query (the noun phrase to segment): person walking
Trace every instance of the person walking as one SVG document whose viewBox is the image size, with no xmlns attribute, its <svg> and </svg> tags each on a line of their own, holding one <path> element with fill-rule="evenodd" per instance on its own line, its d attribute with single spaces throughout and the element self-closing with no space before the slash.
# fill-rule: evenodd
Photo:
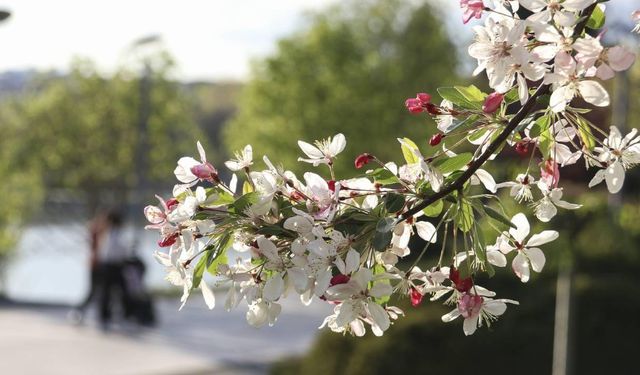
<svg viewBox="0 0 640 375">
<path fill-rule="evenodd" d="M 121 213 L 115 210 L 112 210 L 106 214 L 106 226 L 98 243 L 97 253 L 98 269 L 100 280 L 99 317 L 99 321 L 103 329 L 108 329 L 112 319 L 115 297 L 119 295 L 124 302 L 122 308 L 124 311 L 127 307 L 127 290 L 125 284 L 123 272 L 123 268 L 126 261 L 129 257 L 131 250 L 126 241 L 123 225 L 123 217 Z"/>
<path fill-rule="evenodd" d="M 99 267 L 98 252 L 102 235 L 106 229 L 107 225 L 106 217 L 106 213 L 100 213 L 93 218 L 89 223 L 89 247 L 90 251 L 89 256 L 89 290 L 86 296 L 69 314 L 69 319 L 74 323 L 79 324 L 83 322 L 88 308 L 95 299 L 100 289 L 101 280 Z"/>
</svg>

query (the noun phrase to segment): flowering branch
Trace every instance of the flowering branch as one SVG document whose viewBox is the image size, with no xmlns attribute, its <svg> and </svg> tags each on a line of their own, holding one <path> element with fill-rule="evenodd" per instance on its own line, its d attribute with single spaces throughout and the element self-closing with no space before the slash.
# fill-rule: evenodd
<svg viewBox="0 0 640 375">
<path fill-rule="evenodd" d="M 233 309 L 244 299 L 248 304 L 247 321 L 254 326 L 273 325 L 281 312 L 280 299 L 292 289 L 305 305 L 316 299 L 334 304 L 334 313 L 327 317 L 321 327 L 362 337 L 368 325 L 375 335 L 382 335 L 404 312 L 390 303 L 392 296 L 407 297 L 415 307 L 428 295 L 431 302 L 443 298 L 456 308 L 441 318 L 446 323 L 462 315 L 464 334 L 473 334 L 478 327 L 493 322 L 515 300 L 494 298 L 495 293 L 475 283 L 478 274 L 494 275 L 496 267 L 506 267 L 509 255 L 513 272 L 524 284 L 530 280 L 531 271 L 542 272 L 547 258 L 539 247 L 558 238 L 559 233 L 549 229 L 530 236 L 530 223 L 524 211 L 507 216 L 497 191 L 506 187 L 517 203 L 528 203 L 538 221 L 550 222 L 559 209 L 575 210 L 582 206 L 564 201 L 559 169 L 584 157 L 587 168 L 598 168 L 589 187 L 605 182 L 610 193 L 620 192 L 627 170 L 640 163 L 640 139 L 635 128 L 625 136 L 613 125 L 608 135 L 582 116 L 590 109 L 570 106 L 576 96 L 596 107 L 609 106 L 609 94 L 595 78 L 605 80 L 633 65 L 635 54 L 620 46 L 605 48 L 598 39 L 583 32 L 587 28 L 594 30 L 604 27 L 604 6 L 595 0 L 495 0 L 490 8 L 479 0 L 463 0 L 464 22 L 487 15 L 484 27 L 475 27 L 476 39 L 468 51 L 479 62 L 475 74 L 486 72 L 493 93 L 486 94 L 474 86 L 439 88 L 442 104 L 433 104 L 431 95 L 422 92 L 404 103 L 412 114 L 426 113 L 435 118 L 439 131 L 427 142 L 435 150 L 427 157 L 410 138 L 398 139 L 405 164 L 387 163 L 366 152 L 354 160 L 356 170 L 371 164 L 377 167 L 353 178 L 339 179 L 332 166 L 347 144 L 342 134 L 315 143 L 297 142 L 305 156 L 297 160 L 317 167 L 327 165 L 331 179 L 307 171 L 301 178 L 264 158 L 267 170 L 253 171 L 253 150 L 249 144 L 224 165 L 245 176 L 241 188 L 236 175 L 225 185 L 198 142 L 199 159 L 181 157 L 174 173 L 179 182 L 169 200 L 158 197 L 160 205 L 145 207 L 150 229 L 160 230 L 158 261 L 166 267 L 168 281 L 183 288 L 182 305 L 194 289 L 200 289 L 208 306 L 213 309 L 215 298 L 204 276 L 211 275 L 216 285 L 228 287 L 225 308 Z M 525 170 L 510 181 L 497 183 L 484 167 L 508 144 L 529 161 Z M 399 259 L 411 255 L 410 240 L 416 236 L 427 243 L 408 269 L 400 269 Z M 441 241 L 439 260 L 425 271 L 419 268 L 430 245 Z M 485 229 L 496 231 L 495 244 L 488 243 L 484 237 Z M 524 21 L 518 16 L 519 5 L 534 13 Z M 508 105 L 519 101 L 521 106 L 514 115 L 507 115 Z M 533 107 L 547 96 L 550 103 L 539 111 Z M 537 158 L 541 158 L 539 178 L 532 176 Z M 540 82 L 530 96 L 528 82 Z M 466 142 L 477 148 L 471 153 L 463 148 Z M 478 185 L 488 192 L 472 192 Z M 640 22 L 640 13 L 633 13 L 634 20 Z M 540 191 L 535 200 L 533 186 Z"/>
<path fill-rule="evenodd" d="M 508 123 L 506 127 L 478 158 L 474 159 L 469 165 L 468 169 L 454 182 L 443 189 L 426 198 L 408 210 L 398 218 L 401 222 L 421 211 L 425 208 L 455 191 L 462 189 L 464 185 L 489 158 L 493 154 L 502 146 L 513 132 L 529 114 L 535 105 L 538 98 L 549 93 L 550 84 L 542 84 L 520 109 Z M 573 36 L 574 38 L 578 36 L 583 32 L 588 20 L 596 7 L 597 2 L 586 8 L 582 15 L 582 20 L 576 27 Z"/>
</svg>

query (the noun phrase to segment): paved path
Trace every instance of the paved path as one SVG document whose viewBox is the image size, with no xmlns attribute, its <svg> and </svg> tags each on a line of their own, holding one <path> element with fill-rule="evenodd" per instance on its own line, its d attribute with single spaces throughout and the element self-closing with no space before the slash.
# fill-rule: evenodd
<svg viewBox="0 0 640 375">
<path fill-rule="evenodd" d="M 212 311 L 207 310 L 198 295 L 194 295 L 182 312 L 177 311 L 178 303 L 177 298 L 157 301 L 160 323 L 159 328 L 139 330 L 121 327 L 106 333 L 96 329 L 92 320 L 81 326 L 75 326 L 66 321 L 67 309 L 24 307 L 19 305 L 0 307 L 0 365 L 3 374 L 35 375 L 112 374 L 122 375 L 131 374 L 264 374 L 270 362 L 283 357 L 302 353 L 309 348 L 322 320 L 330 310 L 330 306 L 320 304 L 304 307 L 298 301 L 290 299 L 284 301 L 283 312 L 276 326 L 255 329 L 245 324 L 243 307 L 228 314 L 221 305 Z M 223 304 L 223 295 L 217 295 L 219 305 Z"/>
</svg>

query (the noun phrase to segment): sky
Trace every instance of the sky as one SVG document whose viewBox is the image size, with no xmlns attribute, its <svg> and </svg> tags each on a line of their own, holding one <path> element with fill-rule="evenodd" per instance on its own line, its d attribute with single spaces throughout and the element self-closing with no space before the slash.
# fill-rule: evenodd
<svg viewBox="0 0 640 375">
<path fill-rule="evenodd" d="M 64 70 L 75 55 L 92 58 L 105 72 L 122 62 L 133 41 L 151 34 L 159 34 L 167 48 L 177 60 L 179 68 L 178 76 L 187 80 L 221 80 L 246 78 L 250 59 L 263 56 L 273 50 L 277 39 L 290 33 L 303 25 L 303 11 L 321 8 L 338 1 L 334 0 L 119 0 L 102 1 L 69 0 L 0 0 L 0 9 L 9 10 L 12 14 L 8 20 L 0 24 L 0 43 L 1 47 L 0 71 L 31 68 Z"/>
<path fill-rule="evenodd" d="M 274 50 L 276 41 L 304 25 L 304 11 L 323 8 L 340 0 L 121 0 L 99 1 L 77 0 L 0 0 L 0 9 L 12 11 L 12 16 L 0 25 L 0 44 L 1 48 L 0 71 L 32 69 L 42 70 L 53 69 L 64 71 L 74 56 L 88 57 L 95 61 L 101 70 L 108 72 L 123 62 L 134 40 L 153 34 L 160 35 L 164 44 L 177 60 L 178 66 L 177 77 L 184 80 L 243 80 L 247 78 L 251 59 L 267 55 Z M 631 10 L 640 8 L 640 0 L 611 0 L 610 4 L 621 18 L 627 19 Z M 461 14 L 457 6 L 459 0 L 440 0 L 450 6 L 451 18 L 447 18 L 450 28 L 455 27 L 454 35 L 459 36 Z"/>
</svg>

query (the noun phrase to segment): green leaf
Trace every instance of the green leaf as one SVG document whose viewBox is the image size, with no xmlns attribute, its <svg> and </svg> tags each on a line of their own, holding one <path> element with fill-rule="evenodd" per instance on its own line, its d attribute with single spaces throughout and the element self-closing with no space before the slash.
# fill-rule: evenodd
<svg viewBox="0 0 640 375">
<path fill-rule="evenodd" d="M 429 217 L 435 217 L 439 216 L 443 209 L 444 205 L 442 198 L 423 209 L 424 214 Z"/>
<path fill-rule="evenodd" d="M 373 269 L 373 276 L 383 274 L 387 271 L 386 270 L 384 266 L 380 264 L 376 264 Z M 384 296 L 380 298 L 375 298 L 375 302 L 381 305 L 385 304 L 385 303 L 389 302 L 390 298 L 390 296 Z M 375 285 L 379 283 L 388 284 L 390 285 L 390 280 L 388 279 L 382 279 L 374 281 L 371 284 L 372 288 Z"/>
<path fill-rule="evenodd" d="M 547 157 L 549 156 L 550 150 L 553 140 L 550 128 L 551 120 L 550 116 L 543 116 L 536 120 L 536 126 L 540 129 L 535 131 L 540 132 L 539 139 L 539 147 L 544 156 Z"/>
<path fill-rule="evenodd" d="M 384 185 L 399 183 L 398 179 L 393 173 L 388 170 L 384 168 L 379 168 L 367 173 L 367 177 L 373 178 L 375 183 L 378 183 Z"/>
<path fill-rule="evenodd" d="M 393 232 L 391 231 L 384 232 L 376 231 L 372 243 L 374 249 L 378 251 L 382 251 L 386 250 L 389 246 L 392 238 Z"/>
<path fill-rule="evenodd" d="M 229 247 L 227 247 L 221 251 L 218 255 L 212 258 L 207 268 L 208 272 L 213 275 L 217 275 L 218 273 L 218 268 L 220 265 L 228 263 L 227 250 L 228 252 Z"/>
<path fill-rule="evenodd" d="M 485 212 L 489 217 L 506 225 L 513 228 L 517 227 L 506 217 L 501 213 L 486 205 L 484 205 L 483 208 Z"/>
<path fill-rule="evenodd" d="M 387 211 L 391 213 L 395 213 L 399 211 L 403 208 L 405 204 L 405 200 L 404 196 L 399 194 L 393 193 L 388 193 L 385 197 L 385 207 Z"/>
<path fill-rule="evenodd" d="M 487 95 L 475 86 L 471 85 L 466 87 L 460 86 L 455 86 L 455 88 L 464 97 L 471 102 L 476 102 L 483 103 Z"/>
<path fill-rule="evenodd" d="M 253 192 L 253 188 L 251 184 L 247 181 L 244 181 L 243 184 L 242 190 L 243 194 L 247 194 Z"/>
<path fill-rule="evenodd" d="M 548 107 L 550 103 L 550 95 L 546 94 L 545 95 L 541 95 L 536 98 L 536 103 L 542 106 L 543 107 Z"/>
<path fill-rule="evenodd" d="M 475 252 L 477 259 L 484 264 L 488 263 L 487 262 L 485 243 L 484 236 L 481 229 L 478 225 L 474 225 L 473 230 L 473 236 L 472 236 L 474 244 Z"/>
<path fill-rule="evenodd" d="M 278 236 L 285 235 L 286 231 L 282 226 L 274 224 L 275 225 L 265 225 L 259 228 L 256 232 L 257 234 L 261 234 L 267 236 Z"/>
<path fill-rule="evenodd" d="M 519 132 L 522 131 L 531 125 L 534 121 L 534 115 L 529 115 L 525 117 L 516 128 L 515 131 Z"/>
<path fill-rule="evenodd" d="M 472 227 L 474 222 L 474 218 L 473 209 L 470 203 L 465 198 L 461 198 L 458 203 L 458 210 L 455 221 L 458 228 L 463 232 L 468 232 Z"/>
<path fill-rule="evenodd" d="M 584 146 L 586 146 L 589 150 L 593 150 L 596 145 L 596 140 L 593 134 L 589 125 L 583 118 L 578 116 L 579 127 L 578 127 L 580 139 L 582 140 Z"/>
<path fill-rule="evenodd" d="M 445 130 L 445 133 L 448 133 L 459 128 L 463 128 L 467 126 L 472 125 L 480 118 L 476 115 L 472 115 L 462 120 L 454 119 L 454 120 L 450 126 Z"/>
<path fill-rule="evenodd" d="M 486 134 L 488 130 L 486 129 L 479 129 L 471 132 L 467 137 L 467 139 L 471 142 L 478 140 Z"/>
<path fill-rule="evenodd" d="M 414 164 L 419 162 L 419 158 L 412 150 L 412 149 L 420 151 L 418 147 L 412 140 L 408 138 L 402 138 L 401 147 L 402 152 L 405 160 L 407 164 Z"/>
<path fill-rule="evenodd" d="M 520 100 L 519 96 L 518 89 L 517 87 L 514 87 L 504 95 L 504 101 L 507 105 L 516 102 Z"/>
<path fill-rule="evenodd" d="M 206 268 L 207 258 L 206 256 L 202 256 L 199 260 L 194 269 L 192 288 L 192 289 L 196 289 L 199 285 L 202 279 L 202 277 Z"/>
<path fill-rule="evenodd" d="M 606 19 L 605 13 L 604 12 L 601 8 L 600 6 L 596 6 L 589 19 L 587 22 L 586 27 L 590 28 L 591 29 L 600 29 L 604 26 Z"/>
<path fill-rule="evenodd" d="M 376 226 L 376 231 L 381 233 L 385 233 L 390 232 L 394 229 L 396 221 L 395 219 L 388 217 L 379 220 Z"/>
<path fill-rule="evenodd" d="M 216 199 L 212 200 L 211 202 L 207 202 L 206 206 L 219 206 L 232 204 L 235 200 L 232 194 L 231 194 L 225 190 L 216 187 L 212 188 L 206 189 L 207 197 L 209 198 L 214 195 L 217 195 Z"/>
<path fill-rule="evenodd" d="M 234 212 L 239 214 L 244 212 L 248 207 L 258 202 L 260 197 L 259 193 L 255 192 L 250 192 L 240 197 L 234 202 L 232 206 L 234 210 Z"/>
<path fill-rule="evenodd" d="M 467 109 L 474 109 L 479 110 L 482 106 L 482 102 L 475 102 L 469 99 L 455 87 L 445 87 L 436 89 L 442 98 L 451 102 L 456 106 L 461 107 Z"/>
<path fill-rule="evenodd" d="M 465 166 L 472 160 L 473 156 L 471 153 L 463 153 L 458 155 L 451 157 L 435 163 L 435 166 L 444 174 L 456 171 L 461 169 Z"/>
</svg>

